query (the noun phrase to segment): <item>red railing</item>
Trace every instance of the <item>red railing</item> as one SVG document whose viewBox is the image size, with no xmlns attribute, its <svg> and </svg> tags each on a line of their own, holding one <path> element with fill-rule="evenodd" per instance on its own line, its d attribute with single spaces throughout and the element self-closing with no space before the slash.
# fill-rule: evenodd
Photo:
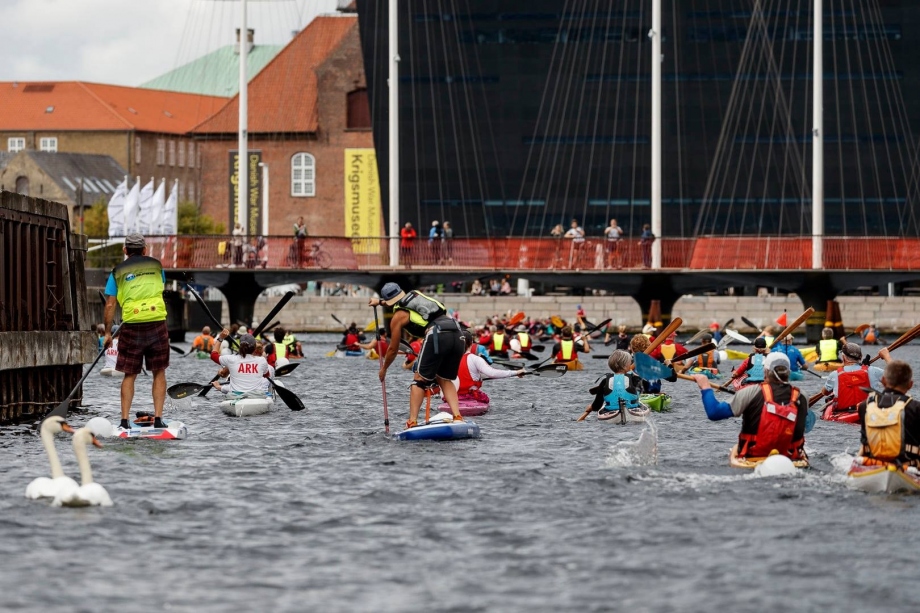
<svg viewBox="0 0 920 613">
<path fill-rule="evenodd" d="M 505 238 L 462 238 L 429 242 L 425 238 L 400 244 L 400 264 L 402 268 L 505 271 L 509 270 L 562 271 L 643 270 L 651 265 L 651 250 L 636 239 L 624 239 L 614 244 L 597 237 L 578 244 L 566 239 L 509 237 Z M 148 236 L 149 254 L 161 260 L 167 269 L 201 269 L 234 268 L 364 270 L 389 268 L 390 239 L 383 237 L 311 237 L 298 241 L 288 236 L 273 236 L 248 239 L 229 236 Z M 812 268 L 812 239 L 808 237 L 764 237 L 724 236 L 689 239 L 661 238 L 662 268 L 675 270 L 808 270 Z M 920 238 L 846 237 L 823 238 L 823 264 L 827 270 L 920 270 Z M 118 238 L 91 242 L 89 267 L 110 267 L 122 258 Z"/>
</svg>

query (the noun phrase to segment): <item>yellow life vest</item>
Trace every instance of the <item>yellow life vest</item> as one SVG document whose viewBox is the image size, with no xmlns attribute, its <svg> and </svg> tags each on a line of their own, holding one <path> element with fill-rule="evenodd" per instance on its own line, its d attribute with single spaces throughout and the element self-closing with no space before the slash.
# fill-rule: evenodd
<svg viewBox="0 0 920 613">
<path fill-rule="evenodd" d="M 667 360 L 672 360 L 676 352 L 676 345 L 672 344 L 662 344 L 660 347 L 660 352 L 663 357 Z"/>
<path fill-rule="evenodd" d="M 287 345 L 280 343 L 276 342 L 272 344 L 274 345 L 276 358 L 285 358 L 287 353 Z"/>
<path fill-rule="evenodd" d="M 493 350 L 499 352 L 503 351 L 504 343 L 504 338 L 505 338 L 503 333 L 495 333 L 492 337 Z"/>
<path fill-rule="evenodd" d="M 775 339 L 775 337 L 771 336 L 764 336 L 765 342 L 766 340 L 767 347 L 770 347 Z"/>
<path fill-rule="evenodd" d="M 563 340 L 560 342 L 561 348 L 561 357 L 563 361 L 571 361 L 574 357 L 574 350 L 575 346 L 574 341 L 570 340 Z"/>
<path fill-rule="evenodd" d="M 838 361 L 838 341 L 835 339 L 824 339 L 818 342 L 818 362 L 833 362 Z"/>
<path fill-rule="evenodd" d="M 869 456 L 878 460 L 893 461 L 897 459 L 903 452 L 904 433 L 903 417 L 906 405 L 911 399 L 897 401 L 894 405 L 888 408 L 879 408 L 876 395 L 867 404 L 865 416 L 865 429 Z"/>
<path fill-rule="evenodd" d="M 531 345 L 531 341 L 529 335 L 525 332 L 519 332 L 518 335 L 518 339 L 522 350 L 529 350 Z"/>
</svg>

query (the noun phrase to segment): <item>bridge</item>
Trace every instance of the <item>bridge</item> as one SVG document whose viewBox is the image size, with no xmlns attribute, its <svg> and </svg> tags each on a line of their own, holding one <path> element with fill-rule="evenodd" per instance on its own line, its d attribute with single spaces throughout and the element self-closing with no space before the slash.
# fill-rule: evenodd
<svg viewBox="0 0 920 613">
<path fill-rule="evenodd" d="M 210 236 L 148 236 L 148 254 L 161 259 L 169 279 L 187 280 L 220 289 L 228 300 L 231 321 L 252 321 L 256 297 L 265 289 L 280 284 L 330 281 L 363 285 L 377 289 L 390 280 L 408 288 L 508 274 L 549 285 L 602 289 L 635 298 L 645 317 L 653 300 L 658 300 L 665 320 L 680 295 L 751 285 L 774 287 L 800 295 L 804 304 L 817 308 L 810 329 L 824 325 L 824 305 L 845 290 L 920 279 L 920 238 L 823 237 L 823 268 L 812 268 L 812 237 L 710 236 L 660 239 L 662 267 L 651 270 L 649 251 L 635 239 L 622 239 L 614 247 L 599 237 L 579 244 L 569 239 L 521 237 L 461 238 L 432 242 L 422 239 L 400 244 L 400 265 L 390 266 L 389 237 L 310 237 L 299 242 L 290 236 L 246 237 Z M 119 239 L 98 240 L 88 255 L 87 266 L 94 269 L 97 281 L 122 258 Z"/>
</svg>

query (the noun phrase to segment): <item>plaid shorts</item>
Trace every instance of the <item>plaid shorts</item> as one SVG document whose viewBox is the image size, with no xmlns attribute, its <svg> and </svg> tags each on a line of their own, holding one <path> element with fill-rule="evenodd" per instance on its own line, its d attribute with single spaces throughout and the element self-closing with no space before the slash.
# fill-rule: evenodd
<svg viewBox="0 0 920 613">
<path fill-rule="evenodd" d="M 165 321 L 130 324 L 123 324 L 120 329 L 116 370 L 129 375 L 135 375 L 140 373 L 143 363 L 146 362 L 146 368 L 153 372 L 166 369 L 169 365 L 170 353 L 168 327 Z"/>
</svg>

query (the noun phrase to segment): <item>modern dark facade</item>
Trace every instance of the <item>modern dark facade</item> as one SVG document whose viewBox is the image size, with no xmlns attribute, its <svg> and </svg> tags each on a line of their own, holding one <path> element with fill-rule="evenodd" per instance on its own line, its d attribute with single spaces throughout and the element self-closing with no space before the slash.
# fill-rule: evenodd
<svg viewBox="0 0 920 613">
<path fill-rule="evenodd" d="M 400 2 L 401 219 L 426 230 L 432 220 L 451 220 L 458 235 L 547 235 L 553 226 L 577 218 L 596 236 L 613 216 L 634 237 L 650 218 L 650 0 L 405 0 Z M 811 233 L 812 3 L 793 0 L 663 0 L 663 236 L 689 236 L 706 234 L 803 235 Z M 824 48 L 826 235 L 919 235 L 914 204 L 918 199 L 916 136 L 920 119 L 920 63 L 914 61 L 912 41 L 920 40 L 920 3 L 901 0 L 825 3 Z M 357 0 L 383 194 L 387 198 L 387 2 Z"/>
</svg>

